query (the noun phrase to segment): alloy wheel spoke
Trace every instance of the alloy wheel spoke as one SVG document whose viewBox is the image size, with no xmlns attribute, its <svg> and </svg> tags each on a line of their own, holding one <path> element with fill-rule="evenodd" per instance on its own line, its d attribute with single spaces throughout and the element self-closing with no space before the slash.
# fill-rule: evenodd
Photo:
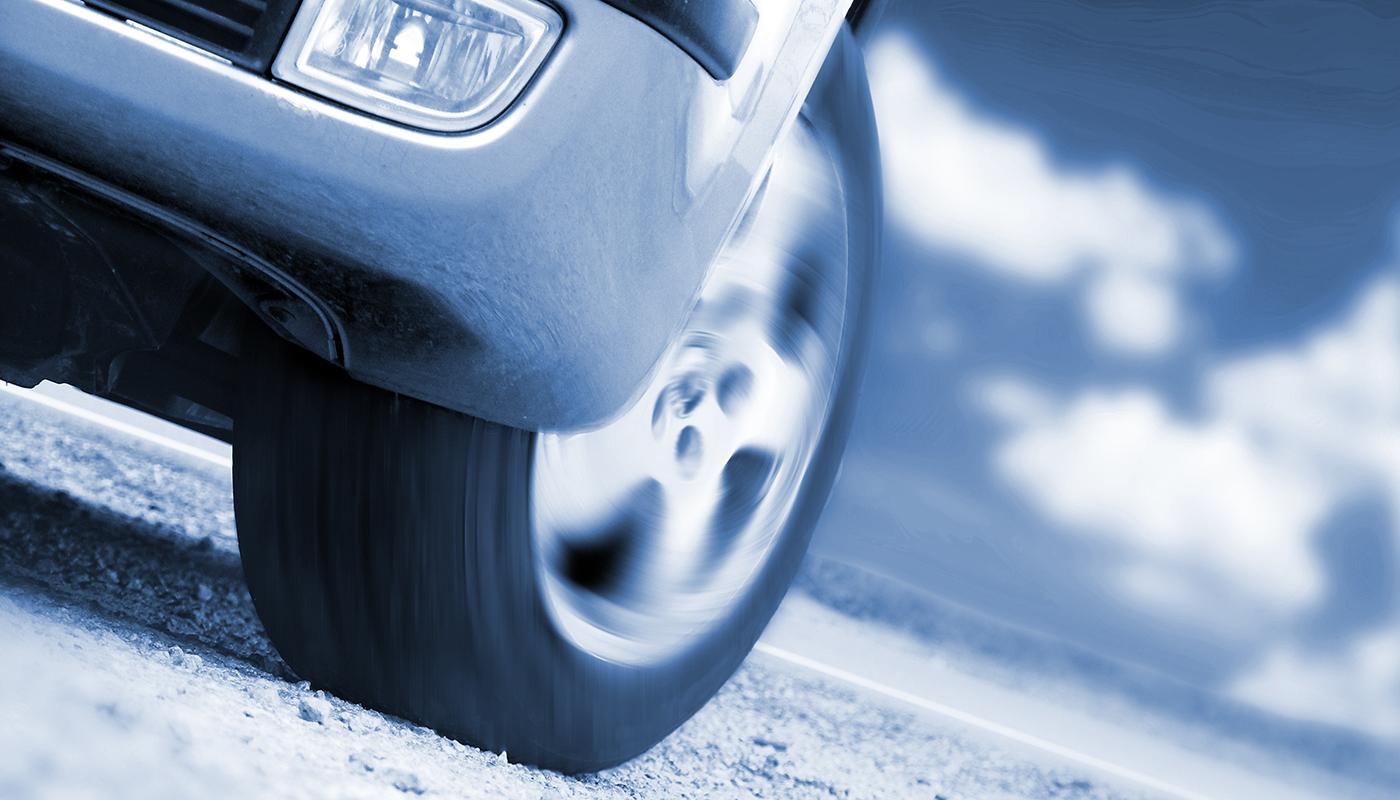
<svg viewBox="0 0 1400 800">
<path fill-rule="evenodd" d="M 664 658 L 723 616 L 758 573 L 777 542 L 823 430 L 844 323 L 846 266 L 840 187 L 830 163 L 808 128 L 798 126 L 756 209 L 718 260 L 686 327 L 656 369 L 652 384 L 629 412 L 601 429 L 571 436 L 540 435 L 532 491 L 532 527 L 550 613 L 562 632 L 578 645 L 605 658 L 630 662 Z"/>
</svg>

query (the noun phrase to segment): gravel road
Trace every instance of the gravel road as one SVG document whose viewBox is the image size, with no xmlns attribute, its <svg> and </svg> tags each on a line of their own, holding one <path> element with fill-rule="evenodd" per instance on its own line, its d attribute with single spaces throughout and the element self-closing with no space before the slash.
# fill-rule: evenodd
<svg viewBox="0 0 1400 800">
<path fill-rule="evenodd" d="M 341 701 L 297 680 L 265 638 L 243 582 L 234 533 L 227 469 L 118 435 L 0 392 L 0 662 L 0 797 L 395 797 L 403 795 L 526 798 L 828 798 L 1126 798 L 1167 796 L 1062 759 L 1041 756 L 756 651 L 710 705 L 660 745 L 627 765 L 574 778 L 510 763 L 509 755 L 479 751 L 402 720 Z M 805 604 L 818 595 L 809 569 Z M 858 631 L 863 623 L 846 616 L 840 624 Z"/>
</svg>

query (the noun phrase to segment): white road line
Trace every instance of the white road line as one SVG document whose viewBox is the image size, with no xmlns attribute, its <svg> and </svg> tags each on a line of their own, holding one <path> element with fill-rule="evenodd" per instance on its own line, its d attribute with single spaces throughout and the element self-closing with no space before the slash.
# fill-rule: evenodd
<svg viewBox="0 0 1400 800">
<path fill-rule="evenodd" d="M 1019 742 L 1187 800 L 1213 800 L 1208 796 L 1080 752 L 957 709 L 768 644 L 760 640 L 753 648 L 758 651 L 823 674 L 1006 737 Z"/>
<path fill-rule="evenodd" d="M 821 662 L 781 649 L 760 641 L 755 646 L 755 650 L 826 675 L 1006 737 L 1019 742 L 1187 800 L 1213 800 L 1207 796 L 979 717 L 946 705 L 938 703 Z M 163 447 L 231 469 L 233 460 L 41 394 L 0 381 L 0 390 Z"/>
<path fill-rule="evenodd" d="M 0 390 L 88 421 L 155 444 L 208 462 L 228 469 L 232 468 L 233 463 L 230 459 L 111 418 L 106 416 L 30 390 L 0 381 Z"/>
</svg>

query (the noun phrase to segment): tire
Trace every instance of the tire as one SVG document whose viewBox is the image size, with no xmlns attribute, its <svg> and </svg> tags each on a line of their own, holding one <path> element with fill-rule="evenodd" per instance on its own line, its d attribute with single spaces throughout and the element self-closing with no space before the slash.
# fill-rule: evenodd
<svg viewBox="0 0 1400 800">
<path fill-rule="evenodd" d="M 249 589 L 270 638 L 296 674 L 349 700 L 400 716 L 517 761 L 570 773 L 596 771 L 647 750 L 696 712 L 738 668 L 780 602 L 799 566 L 839 465 L 861 375 L 880 222 L 877 145 L 863 65 L 848 31 L 841 32 L 791 137 L 823 153 L 844 225 L 806 225 L 767 332 L 786 364 L 801 362 L 790 322 L 793 309 L 822 341 L 828 353 L 808 394 L 813 416 L 797 420 L 802 441 L 788 450 L 734 449 L 719 476 L 711 539 L 683 556 L 660 556 L 641 509 L 655 507 L 655 498 L 624 502 L 615 521 L 580 534 L 566 530 L 578 503 L 567 476 L 609 471 L 568 456 L 574 439 L 504 427 L 358 382 L 258 325 L 249 326 L 242 352 L 243 409 L 235 427 L 234 489 L 240 548 Z M 692 338 L 683 333 L 639 405 L 655 405 L 622 420 L 680 409 L 662 421 L 664 448 L 688 425 L 668 371 Z M 719 329 L 724 304 L 711 301 L 710 281 L 688 330 Z M 781 159 L 753 208 L 769 208 L 784 191 Z M 734 240 L 744 242 L 765 219 L 751 209 Z M 819 311 L 834 285 L 841 288 L 830 315 Z"/>
</svg>

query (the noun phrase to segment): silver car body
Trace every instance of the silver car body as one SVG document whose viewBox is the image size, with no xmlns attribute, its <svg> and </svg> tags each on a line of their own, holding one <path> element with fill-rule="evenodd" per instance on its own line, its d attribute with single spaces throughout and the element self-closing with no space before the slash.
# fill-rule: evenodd
<svg viewBox="0 0 1400 800">
<path fill-rule="evenodd" d="M 761 0 L 756 31 L 733 77 L 717 82 L 680 48 L 646 25 L 597 0 L 559 0 L 565 32 L 533 82 L 507 111 L 486 127 L 450 136 L 412 129 L 363 114 L 238 67 L 167 36 L 66 0 L 5 0 L 0 9 L 0 139 L 16 153 L 206 242 L 281 291 L 281 303 L 254 308 L 284 335 L 343 365 L 357 379 L 491 420 L 528 429 L 572 429 L 600 423 L 626 407 L 687 315 L 712 262 L 767 168 L 774 144 L 792 123 L 850 4 L 848 0 Z"/>
</svg>

